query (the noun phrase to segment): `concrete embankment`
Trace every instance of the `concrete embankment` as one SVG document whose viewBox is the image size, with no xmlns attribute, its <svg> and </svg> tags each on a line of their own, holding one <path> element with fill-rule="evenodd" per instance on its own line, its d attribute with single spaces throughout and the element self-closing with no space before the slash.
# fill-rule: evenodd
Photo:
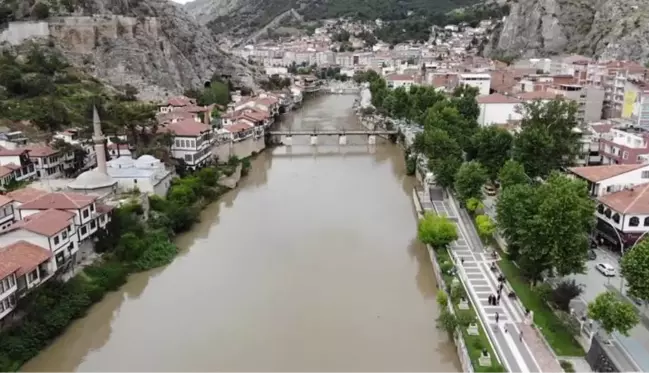
<svg viewBox="0 0 649 373">
<path fill-rule="evenodd" d="M 217 156 L 220 162 L 227 162 L 230 157 L 235 156 L 241 159 L 248 157 L 263 150 L 265 147 L 264 137 L 257 138 L 251 137 L 250 138 L 237 142 L 228 142 L 217 145 L 212 150 L 213 155 Z"/>
</svg>

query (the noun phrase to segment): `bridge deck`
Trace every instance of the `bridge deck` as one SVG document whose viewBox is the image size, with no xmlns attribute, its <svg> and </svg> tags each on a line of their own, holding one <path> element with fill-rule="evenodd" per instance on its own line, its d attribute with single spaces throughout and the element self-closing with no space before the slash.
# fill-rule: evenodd
<svg viewBox="0 0 649 373">
<path fill-rule="evenodd" d="M 319 136 L 362 135 L 387 135 L 396 134 L 399 132 L 395 130 L 390 131 L 386 130 L 379 130 L 375 131 L 367 130 L 329 130 L 307 131 L 304 130 L 300 131 L 268 131 L 267 134 L 277 136 L 283 135 L 288 136 L 296 136 L 315 135 Z"/>
</svg>

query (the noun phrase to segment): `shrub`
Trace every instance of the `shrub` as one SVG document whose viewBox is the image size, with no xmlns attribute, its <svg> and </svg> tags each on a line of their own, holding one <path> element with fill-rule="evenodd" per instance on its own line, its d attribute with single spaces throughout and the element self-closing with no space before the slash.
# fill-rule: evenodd
<svg viewBox="0 0 649 373">
<path fill-rule="evenodd" d="M 575 298 L 581 295 L 583 291 L 583 287 L 579 284 L 577 284 L 575 279 L 561 281 L 552 291 L 550 297 L 550 301 L 559 309 L 568 313 L 570 309 L 570 302 Z"/>
<path fill-rule="evenodd" d="M 249 172 L 251 168 L 251 163 L 249 159 L 250 158 L 244 158 L 241 163 L 242 165 L 241 174 L 242 176 L 246 176 Z"/>
<path fill-rule="evenodd" d="M 457 322 L 460 327 L 465 328 L 476 321 L 476 319 L 474 315 L 469 312 L 459 312 L 457 316 Z"/>
<path fill-rule="evenodd" d="M 32 14 L 35 18 L 40 20 L 44 19 L 49 18 L 50 14 L 50 10 L 48 5 L 42 2 L 37 2 L 34 6 L 32 10 Z"/>
<path fill-rule="evenodd" d="M 571 362 L 563 360 L 561 360 L 560 363 L 560 365 L 564 371 L 564 372 L 568 373 L 572 373 L 576 371 L 575 370 L 573 365 Z"/>
<path fill-rule="evenodd" d="M 437 320 L 437 328 L 443 330 L 447 332 L 451 338 L 455 335 L 458 325 L 457 319 L 454 314 L 450 313 L 446 308 L 440 314 Z"/>
<path fill-rule="evenodd" d="M 441 289 L 437 291 L 436 299 L 438 306 L 439 304 L 442 309 L 447 309 L 448 305 L 448 297 L 446 293 L 442 290 Z"/>
</svg>

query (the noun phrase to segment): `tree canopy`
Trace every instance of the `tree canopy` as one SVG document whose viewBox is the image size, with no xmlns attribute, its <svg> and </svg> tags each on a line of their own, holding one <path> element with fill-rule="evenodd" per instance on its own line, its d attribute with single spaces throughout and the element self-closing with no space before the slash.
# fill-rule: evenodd
<svg viewBox="0 0 649 373">
<path fill-rule="evenodd" d="M 418 239 L 422 242 L 433 247 L 436 250 L 446 247 L 458 238 L 457 230 L 455 224 L 451 222 L 448 218 L 429 213 L 428 213 L 419 221 L 418 228 Z"/>
<path fill-rule="evenodd" d="M 564 167 L 572 166 L 579 149 L 580 132 L 575 130 L 577 123 L 576 117 L 577 109 L 576 103 L 558 98 L 547 102 L 537 101 L 523 104 L 523 112 L 524 116 L 521 123 L 521 131 L 516 135 L 513 150 L 513 158 L 524 166 L 525 171 L 532 178 L 539 177 L 546 178 L 552 170 L 558 170 Z"/>
<path fill-rule="evenodd" d="M 639 318 L 633 305 L 627 302 L 620 300 L 613 292 L 605 292 L 597 296 L 594 301 L 588 304 L 588 317 L 598 322 L 601 326 L 609 335 L 616 331 L 624 335 L 628 336 L 628 332 L 639 322 Z"/>
<path fill-rule="evenodd" d="M 507 160 L 500 170 L 498 175 L 498 179 L 500 183 L 501 188 L 504 189 L 514 185 L 529 184 L 529 178 L 526 174 L 523 165 L 513 160 Z"/>
<path fill-rule="evenodd" d="M 595 207 L 593 201 L 589 198 L 586 185 L 578 180 L 574 180 L 555 172 L 551 174 L 546 183 L 534 186 L 527 184 L 513 185 L 503 189 L 498 200 L 497 209 L 498 223 L 508 243 L 510 254 L 514 256 L 526 277 L 533 283 L 541 280 L 544 272 L 555 273 L 562 276 L 583 271 L 588 249 L 588 238 L 594 224 L 594 215 Z"/>
<path fill-rule="evenodd" d="M 488 178 L 486 170 L 482 166 L 481 164 L 475 161 L 469 161 L 471 162 L 466 162 L 461 165 L 455 177 L 455 189 L 461 201 L 464 202 L 472 198 L 480 200 L 483 198 L 482 188 Z"/>
<path fill-rule="evenodd" d="M 649 241 L 645 240 L 636 245 L 633 249 L 628 252 L 622 257 L 621 264 L 621 272 L 628 284 L 628 294 L 641 300 L 649 301 Z"/>
<path fill-rule="evenodd" d="M 491 126 L 487 127 L 480 127 L 471 139 L 470 146 L 467 152 L 468 158 L 480 162 L 485 169 L 491 181 L 495 181 L 498 177 L 500 171 L 508 160 L 510 159 L 513 142 L 513 137 L 509 131 L 496 127 Z"/>
</svg>

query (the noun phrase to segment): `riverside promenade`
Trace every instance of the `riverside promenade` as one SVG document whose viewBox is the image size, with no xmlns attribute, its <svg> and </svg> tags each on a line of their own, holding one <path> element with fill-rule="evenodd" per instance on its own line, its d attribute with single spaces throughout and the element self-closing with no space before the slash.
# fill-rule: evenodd
<svg viewBox="0 0 649 373">
<path fill-rule="evenodd" d="M 421 204 L 425 211 L 447 217 L 456 223 L 459 238 L 450 245 L 450 251 L 458 264 L 457 272 L 460 280 L 467 285 L 469 295 L 483 324 L 487 326 L 489 337 L 502 362 L 509 372 L 559 372 L 563 370 L 554 354 L 531 324 L 530 317 L 526 317 L 525 312 L 517 302 L 507 297 L 509 290 L 507 286 L 503 290 L 499 306 L 488 305 L 488 296 L 497 294 L 498 286 L 498 272 L 494 272 L 489 268 L 496 259 L 484 248 L 470 217 L 466 211 L 460 209 L 453 197 L 447 198 L 442 197 L 442 193 L 429 189 L 428 193 L 418 192 Z M 500 317 L 496 323 L 496 312 Z"/>
</svg>

